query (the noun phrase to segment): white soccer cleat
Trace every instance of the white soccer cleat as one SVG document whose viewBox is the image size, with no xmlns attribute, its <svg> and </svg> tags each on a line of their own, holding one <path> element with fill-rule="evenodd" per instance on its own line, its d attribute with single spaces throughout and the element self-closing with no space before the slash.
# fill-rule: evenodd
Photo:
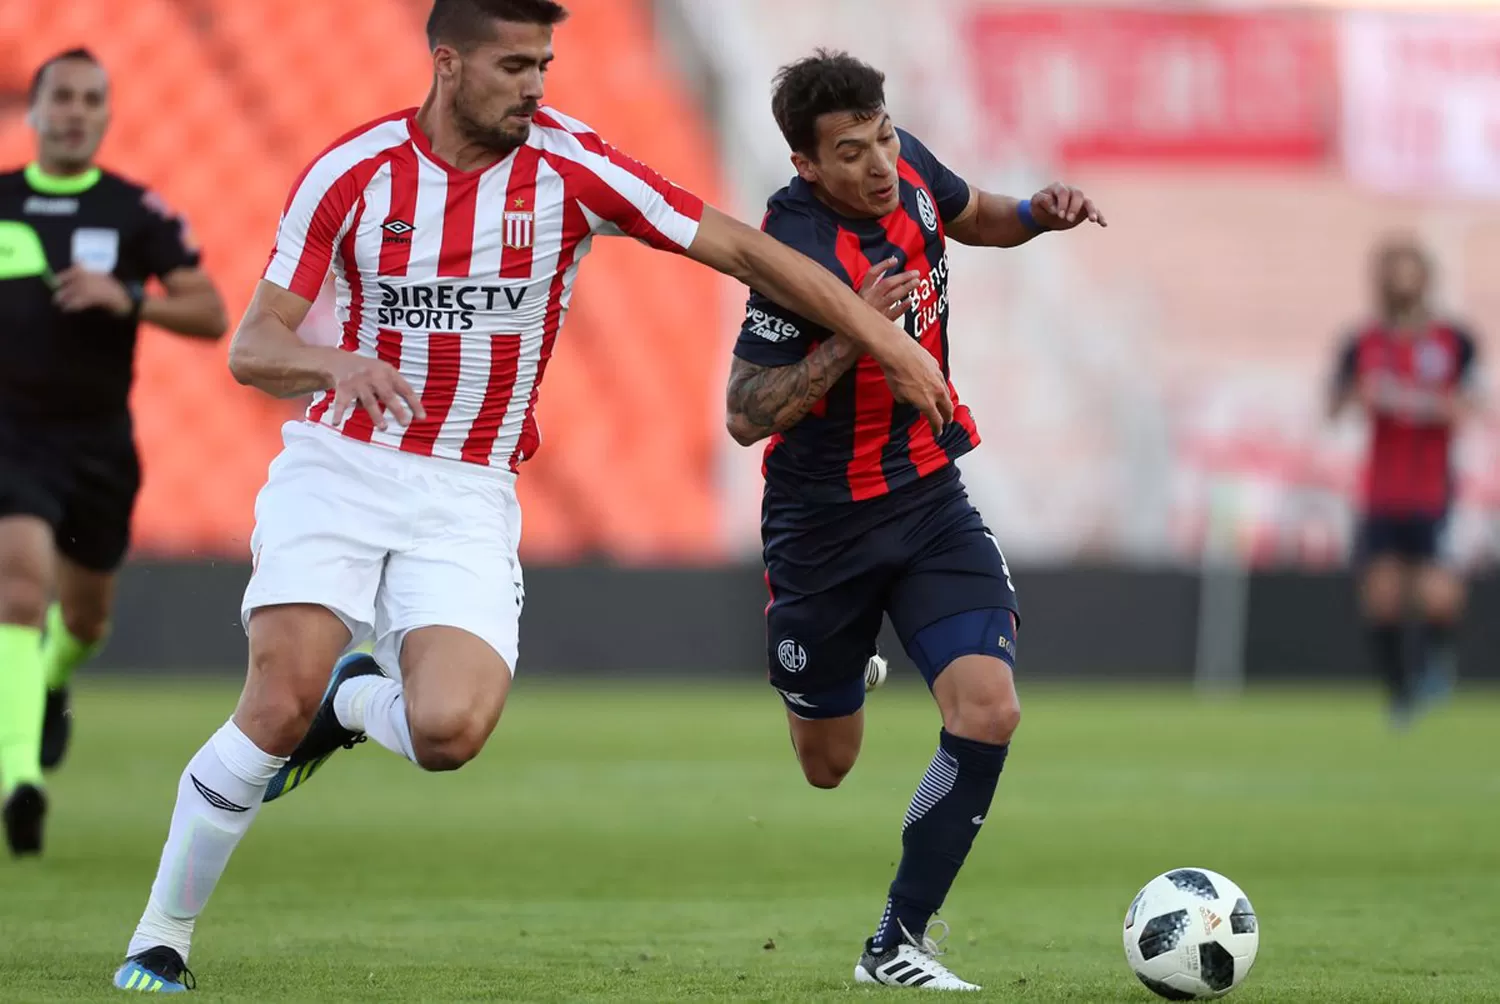
<svg viewBox="0 0 1500 1004">
<path fill-rule="evenodd" d="M 955 991 L 979 991 L 981 986 L 960 979 L 937 959 L 943 954 L 941 944 L 949 932 L 946 922 L 935 918 L 919 941 L 902 925 L 905 942 L 878 955 L 871 953 L 869 943 L 854 972 L 855 982 L 917 989 Z M 931 935 L 940 927 L 941 933 L 936 939 Z"/>
<path fill-rule="evenodd" d="M 877 653 L 868 660 L 865 670 L 865 683 L 867 693 L 879 687 L 886 681 L 888 673 L 888 661 Z"/>
</svg>

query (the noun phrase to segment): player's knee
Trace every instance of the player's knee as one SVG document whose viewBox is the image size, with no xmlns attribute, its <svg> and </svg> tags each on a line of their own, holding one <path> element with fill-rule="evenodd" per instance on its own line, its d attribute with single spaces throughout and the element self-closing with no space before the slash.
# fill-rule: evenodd
<svg viewBox="0 0 1500 1004">
<path fill-rule="evenodd" d="M 997 745 L 1008 743 L 1017 731 L 1021 720 L 1021 707 L 1013 687 L 998 686 L 974 689 L 948 716 L 945 727 L 950 734 L 964 738 Z"/>
<path fill-rule="evenodd" d="M 0 572 L 0 623 L 41 627 L 44 621 L 48 598 L 45 581 L 41 577 L 20 573 Z"/>
<path fill-rule="evenodd" d="M 493 729 L 494 723 L 489 716 L 468 708 L 454 707 L 436 710 L 421 710 L 409 706 L 409 723 L 412 731 L 413 749 L 418 763 L 423 769 L 436 772 L 457 770 L 479 755 Z"/>
<path fill-rule="evenodd" d="M 805 756 L 799 752 L 799 760 L 805 777 L 810 785 L 816 788 L 828 790 L 837 788 L 854 767 L 858 751 L 822 750 Z"/>
<path fill-rule="evenodd" d="M 242 730 L 261 748 L 278 755 L 287 755 L 301 741 L 320 706 L 328 675 L 328 666 L 320 661 L 312 662 L 296 636 L 255 637 L 250 660 L 250 672 L 235 715 Z"/>
</svg>

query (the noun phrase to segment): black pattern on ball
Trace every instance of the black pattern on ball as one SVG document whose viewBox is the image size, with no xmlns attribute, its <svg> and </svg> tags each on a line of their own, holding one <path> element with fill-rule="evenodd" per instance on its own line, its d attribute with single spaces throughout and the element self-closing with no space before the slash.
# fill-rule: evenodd
<svg viewBox="0 0 1500 1004">
<path fill-rule="evenodd" d="M 1218 899 L 1218 894 L 1210 879 L 1203 872 L 1190 869 L 1181 869 L 1167 874 L 1167 878 L 1181 891 L 1188 892 L 1207 900 Z"/>
<path fill-rule="evenodd" d="M 1194 994 L 1180 990 L 1163 982 L 1151 979 L 1137 972 L 1138 979 L 1151 991 L 1161 997 L 1171 1000 L 1191 1000 L 1196 999 Z"/>
<path fill-rule="evenodd" d="M 1257 918 L 1247 898 L 1241 897 L 1237 901 L 1230 916 L 1231 931 L 1236 934 L 1254 933 L 1258 930 Z"/>
<path fill-rule="evenodd" d="M 1234 958 L 1223 946 L 1216 942 L 1208 942 L 1199 946 L 1200 962 L 1200 978 L 1212 989 L 1219 992 L 1226 991 L 1232 987 L 1234 980 Z"/>
<path fill-rule="evenodd" d="M 1177 947 L 1188 927 L 1188 910 L 1180 910 L 1158 916 L 1145 923 L 1137 944 L 1144 960 L 1150 960 Z"/>
</svg>

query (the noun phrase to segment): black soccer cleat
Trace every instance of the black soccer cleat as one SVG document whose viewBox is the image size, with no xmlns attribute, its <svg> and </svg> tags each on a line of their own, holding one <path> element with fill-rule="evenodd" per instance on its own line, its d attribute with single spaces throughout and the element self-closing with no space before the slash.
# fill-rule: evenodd
<svg viewBox="0 0 1500 1004">
<path fill-rule="evenodd" d="M 64 758 L 71 738 L 72 715 L 69 688 L 64 687 L 47 692 L 44 716 L 40 758 L 42 769 L 51 771 L 57 768 Z"/>
<path fill-rule="evenodd" d="M 339 749 L 351 749 L 357 744 L 366 741 L 366 735 L 345 728 L 340 724 L 334 710 L 334 695 L 342 684 L 356 677 L 382 674 L 379 666 L 371 656 L 361 653 L 350 653 L 336 664 L 321 704 L 306 735 L 285 764 L 272 779 L 263 798 L 264 803 L 275 800 L 304 783 Z"/>
<path fill-rule="evenodd" d="M 43 826 L 47 809 L 47 801 L 44 792 L 34 785 L 23 784 L 16 787 L 4 803 L 3 820 L 7 843 L 13 856 L 20 857 L 40 854 L 43 843 Z"/>
</svg>

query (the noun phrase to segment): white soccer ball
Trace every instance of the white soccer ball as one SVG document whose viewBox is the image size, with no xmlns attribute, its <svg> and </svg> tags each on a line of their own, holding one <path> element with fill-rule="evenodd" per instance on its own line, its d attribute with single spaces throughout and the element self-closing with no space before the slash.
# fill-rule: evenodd
<svg viewBox="0 0 1500 1004">
<path fill-rule="evenodd" d="M 1181 868 L 1159 875 L 1144 886 L 1131 903 L 1124 920 L 1124 946 L 1128 964 L 1143 984 L 1159 996 L 1176 1001 L 1221 997 L 1244 981 L 1255 961 L 1259 942 L 1258 921 L 1250 902 L 1240 887 L 1222 875 L 1203 868 Z"/>
</svg>

